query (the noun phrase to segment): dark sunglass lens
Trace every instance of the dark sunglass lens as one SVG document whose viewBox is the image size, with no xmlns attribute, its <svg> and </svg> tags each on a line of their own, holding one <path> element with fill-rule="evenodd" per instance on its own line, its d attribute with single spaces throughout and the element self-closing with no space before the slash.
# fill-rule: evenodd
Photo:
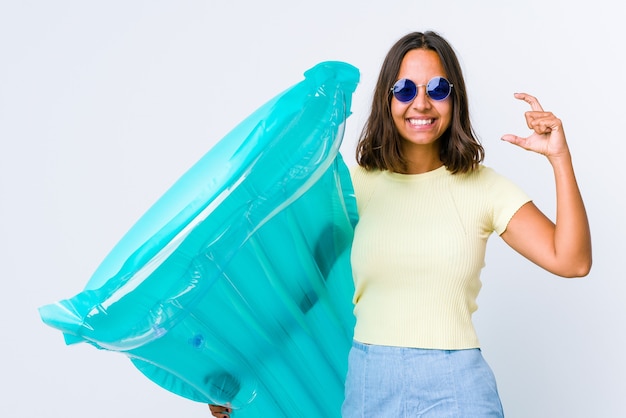
<svg viewBox="0 0 626 418">
<path fill-rule="evenodd" d="M 397 81 L 393 87 L 393 93 L 397 100 L 404 102 L 410 102 L 415 98 L 417 89 L 416 85 L 410 80 L 406 79 L 402 79 Z"/>
<path fill-rule="evenodd" d="M 440 77 L 436 77 L 429 81 L 427 87 L 428 91 L 428 95 L 434 100 L 442 100 L 448 97 L 449 93 L 450 95 L 451 88 L 450 84 L 446 78 Z"/>
</svg>

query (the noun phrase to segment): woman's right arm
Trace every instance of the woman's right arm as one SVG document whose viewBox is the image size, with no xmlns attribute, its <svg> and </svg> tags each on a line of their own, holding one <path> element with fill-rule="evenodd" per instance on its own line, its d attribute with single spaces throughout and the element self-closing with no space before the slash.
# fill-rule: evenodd
<svg viewBox="0 0 626 418">
<path fill-rule="evenodd" d="M 232 408 L 222 406 L 218 405 L 209 405 L 209 408 L 213 416 L 219 418 L 229 418 L 231 413 L 232 413 Z"/>
</svg>

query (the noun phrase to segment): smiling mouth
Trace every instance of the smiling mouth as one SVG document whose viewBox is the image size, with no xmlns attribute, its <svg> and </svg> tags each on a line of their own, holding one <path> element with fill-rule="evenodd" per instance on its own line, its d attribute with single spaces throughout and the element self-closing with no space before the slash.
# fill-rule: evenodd
<svg viewBox="0 0 626 418">
<path fill-rule="evenodd" d="M 425 126 L 430 125 L 434 123 L 434 119 L 414 119 L 410 118 L 406 120 L 413 126 Z"/>
</svg>

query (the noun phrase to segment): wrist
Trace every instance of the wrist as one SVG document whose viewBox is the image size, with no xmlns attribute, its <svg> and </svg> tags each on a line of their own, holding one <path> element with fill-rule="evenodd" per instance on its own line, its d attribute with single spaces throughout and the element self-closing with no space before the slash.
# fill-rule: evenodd
<svg viewBox="0 0 626 418">
<path fill-rule="evenodd" d="M 551 155 L 547 155 L 548 160 L 555 169 L 559 167 L 566 166 L 572 166 L 572 158 L 571 154 L 568 148 L 562 152 Z"/>
</svg>

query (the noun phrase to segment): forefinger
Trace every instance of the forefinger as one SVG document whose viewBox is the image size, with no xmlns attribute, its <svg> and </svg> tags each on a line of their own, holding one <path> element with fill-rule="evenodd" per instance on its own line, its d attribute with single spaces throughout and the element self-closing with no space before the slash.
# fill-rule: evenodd
<svg viewBox="0 0 626 418">
<path fill-rule="evenodd" d="M 535 111 L 542 111 L 543 113 L 543 109 L 538 100 L 534 96 L 524 93 L 515 93 L 516 98 L 524 101 L 530 105 L 532 110 Z"/>
</svg>

